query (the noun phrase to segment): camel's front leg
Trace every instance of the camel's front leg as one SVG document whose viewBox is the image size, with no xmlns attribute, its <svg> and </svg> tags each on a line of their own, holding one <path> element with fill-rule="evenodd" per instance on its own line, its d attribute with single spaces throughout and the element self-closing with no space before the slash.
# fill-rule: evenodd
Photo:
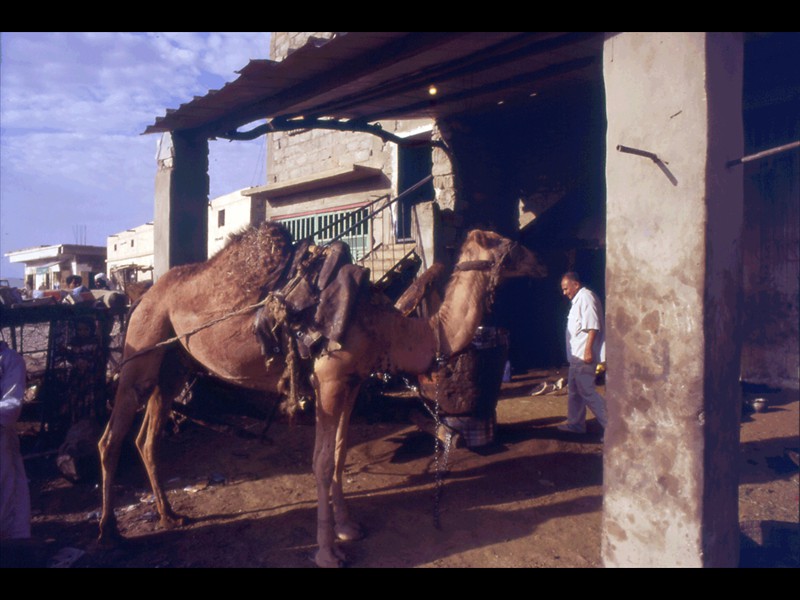
<svg viewBox="0 0 800 600">
<path fill-rule="evenodd" d="M 342 378 L 328 375 L 320 377 L 315 376 L 313 380 L 316 393 L 316 432 L 313 465 L 318 494 L 317 539 L 319 548 L 314 560 L 320 567 L 339 567 L 344 565 L 345 556 L 335 545 L 336 535 L 351 536 L 357 528 L 349 524 L 341 484 L 346 444 L 347 422 L 351 413 L 355 395 L 352 384 Z"/>
<path fill-rule="evenodd" d="M 321 567 L 338 567 L 343 566 L 344 556 L 334 545 L 333 515 L 330 500 L 330 489 L 333 477 L 337 418 L 325 409 L 326 403 L 321 401 L 322 394 L 318 388 L 317 393 L 315 445 L 313 459 L 313 469 L 316 481 L 318 501 L 317 516 L 317 538 L 318 550 L 315 556 L 315 563 Z"/>
</svg>

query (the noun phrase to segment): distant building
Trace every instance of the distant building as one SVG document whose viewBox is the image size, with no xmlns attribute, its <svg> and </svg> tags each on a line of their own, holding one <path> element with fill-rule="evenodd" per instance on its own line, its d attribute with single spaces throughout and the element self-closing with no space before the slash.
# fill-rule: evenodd
<svg viewBox="0 0 800 600">
<path fill-rule="evenodd" d="M 115 234 L 109 235 L 107 239 L 107 262 L 108 276 L 112 276 L 120 282 L 133 282 L 153 279 L 154 249 L 154 225 L 150 222 Z"/>
<path fill-rule="evenodd" d="M 224 246 L 230 234 L 235 233 L 249 226 L 258 224 L 265 220 L 265 199 L 261 198 L 246 196 L 239 190 L 214 199 L 209 203 L 208 226 L 208 257 L 212 256 Z"/>
<path fill-rule="evenodd" d="M 23 263 L 25 267 L 24 279 L 25 285 L 33 289 L 37 289 L 43 286 L 47 289 L 51 289 L 65 287 L 66 278 L 74 274 L 82 277 L 84 285 L 92 287 L 94 275 L 104 271 L 106 267 L 106 248 L 98 246 L 63 244 L 61 245 L 45 245 L 18 250 L 5 253 L 11 263 Z"/>
</svg>

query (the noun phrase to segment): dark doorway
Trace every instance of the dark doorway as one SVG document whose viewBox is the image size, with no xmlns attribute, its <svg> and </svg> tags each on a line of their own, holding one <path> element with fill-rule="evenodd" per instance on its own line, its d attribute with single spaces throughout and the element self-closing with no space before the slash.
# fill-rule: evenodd
<svg viewBox="0 0 800 600">
<path fill-rule="evenodd" d="M 410 188 L 415 184 L 431 174 L 432 168 L 432 149 L 430 145 L 425 145 L 398 148 L 398 195 Z M 396 241 L 413 241 L 412 222 L 412 207 L 420 202 L 433 200 L 434 196 L 433 182 L 431 180 L 405 198 L 398 202 L 395 223 L 395 231 Z"/>
</svg>

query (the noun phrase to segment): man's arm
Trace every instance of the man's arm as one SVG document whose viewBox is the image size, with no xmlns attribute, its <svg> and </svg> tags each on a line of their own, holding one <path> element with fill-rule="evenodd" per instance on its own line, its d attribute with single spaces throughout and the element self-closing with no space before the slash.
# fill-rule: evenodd
<svg viewBox="0 0 800 600">
<path fill-rule="evenodd" d="M 587 332 L 587 337 L 585 350 L 583 359 L 585 363 L 590 364 L 595 362 L 593 351 L 593 346 L 599 330 L 593 329 L 588 329 Z"/>
</svg>

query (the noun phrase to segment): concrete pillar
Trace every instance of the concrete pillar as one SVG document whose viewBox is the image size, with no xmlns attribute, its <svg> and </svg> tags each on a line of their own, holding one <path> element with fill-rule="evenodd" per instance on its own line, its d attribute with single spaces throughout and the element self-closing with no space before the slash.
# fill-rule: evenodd
<svg viewBox="0 0 800 600">
<path fill-rule="evenodd" d="M 604 50 L 607 122 L 607 394 L 609 425 L 605 435 L 602 555 L 605 566 L 673 567 L 729 567 L 738 565 L 738 481 L 740 398 L 739 390 L 741 277 L 742 173 L 740 168 L 726 168 L 726 161 L 742 156 L 742 81 L 743 39 L 736 33 L 622 33 L 607 37 Z M 619 151 L 618 145 L 654 154 L 659 159 Z"/>
<path fill-rule="evenodd" d="M 192 132 L 179 131 L 163 134 L 159 148 L 155 190 L 154 244 L 154 273 L 156 279 L 174 266 L 201 261 L 207 259 L 208 201 L 209 188 L 208 167 L 208 141 L 205 136 Z"/>
</svg>

